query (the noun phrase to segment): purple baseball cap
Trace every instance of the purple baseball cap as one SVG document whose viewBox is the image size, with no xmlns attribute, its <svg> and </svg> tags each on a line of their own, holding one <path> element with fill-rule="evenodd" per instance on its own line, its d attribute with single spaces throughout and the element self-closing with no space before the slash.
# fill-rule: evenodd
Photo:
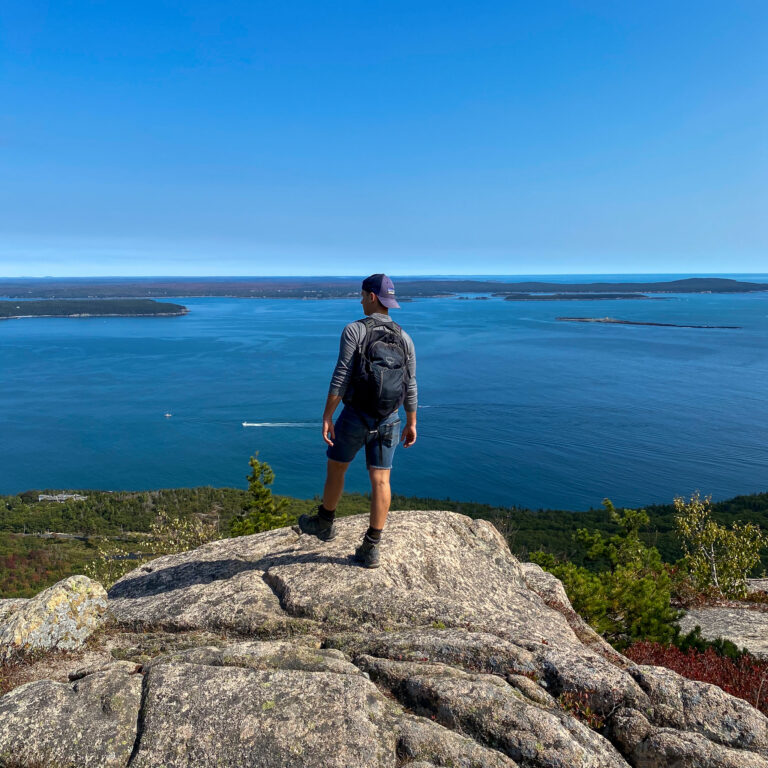
<svg viewBox="0 0 768 768">
<path fill-rule="evenodd" d="M 368 292 L 374 292 L 383 306 L 390 308 L 401 308 L 396 300 L 394 286 L 392 280 L 386 275 L 382 273 L 378 273 L 370 276 L 365 279 L 362 284 L 362 290 Z"/>
</svg>

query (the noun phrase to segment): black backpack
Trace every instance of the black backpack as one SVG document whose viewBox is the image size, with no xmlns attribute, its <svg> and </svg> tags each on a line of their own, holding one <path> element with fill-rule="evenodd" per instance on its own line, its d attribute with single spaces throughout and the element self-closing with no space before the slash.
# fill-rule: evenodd
<svg viewBox="0 0 768 768">
<path fill-rule="evenodd" d="M 407 351 L 400 326 L 393 322 L 376 321 L 369 316 L 358 321 L 364 324 L 365 332 L 356 356 L 355 367 L 345 403 L 372 417 L 383 419 L 402 405 L 405 399 L 410 378 L 407 366 Z"/>
</svg>

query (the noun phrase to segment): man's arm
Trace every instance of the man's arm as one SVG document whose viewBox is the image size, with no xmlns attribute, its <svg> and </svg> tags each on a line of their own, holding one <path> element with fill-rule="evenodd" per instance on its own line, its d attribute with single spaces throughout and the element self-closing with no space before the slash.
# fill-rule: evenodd
<svg viewBox="0 0 768 768">
<path fill-rule="evenodd" d="M 417 420 L 417 403 L 418 391 L 416 379 L 416 361 L 415 350 L 412 339 L 408 335 L 404 333 L 404 338 L 406 342 L 406 350 L 408 355 L 407 362 L 407 366 L 409 374 L 409 380 L 408 389 L 405 402 L 406 418 L 406 426 L 403 431 L 401 439 L 405 448 L 409 447 L 414 444 L 417 438 L 416 422 Z"/>
<path fill-rule="evenodd" d="M 352 376 L 354 355 L 360 340 L 360 332 L 363 326 L 359 323 L 351 323 L 346 326 L 342 333 L 340 342 L 338 359 L 332 375 L 329 391 L 323 414 L 323 423 L 322 432 L 324 441 L 331 447 L 335 438 L 335 432 L 333 422 L 333 415 L 339 403 L 343 398 Z"/>
<path fill-rule="evenodd" d="M 327 398 L 325 408 L 323 414 L 323 440 L 331 447 L 335 438 L 335 433 L 333 421 L 333 415 L 338 405 L 342 398 L 339 395 L 329 394 Z"/>
</svg>

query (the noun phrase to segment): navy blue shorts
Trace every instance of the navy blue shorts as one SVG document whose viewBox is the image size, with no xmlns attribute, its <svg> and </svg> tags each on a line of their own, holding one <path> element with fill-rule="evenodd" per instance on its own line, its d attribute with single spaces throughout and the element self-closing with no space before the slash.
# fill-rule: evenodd
<svg viewBox="0 0 768 768">
<path fill-rule="evenodd" d="M 400 418 L 397 410 L 382 420 L 377 428 L 375 418 L 359 412 L 349 406 L 345 406 L 334 424 L 335 434 L 334 445 L 328 447 L 326 454 L 329 459 L 345 463 L 351 462 L 361 447 L 365 446 L 366 463 L 367 469 L 391 469 L 395 450 L 400 438 Z"/>
</svg>

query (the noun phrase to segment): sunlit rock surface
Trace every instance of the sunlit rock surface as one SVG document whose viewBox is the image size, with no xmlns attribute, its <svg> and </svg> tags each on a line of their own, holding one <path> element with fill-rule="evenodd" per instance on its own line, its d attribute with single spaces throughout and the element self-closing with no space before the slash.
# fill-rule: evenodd
<svg viewBox="0 0 768 768">
<path fill-rule="evenodd" d="M 694 683 L 657 667 L 639 667 L 607 646 L 575 615 L 559 582 L 533 565 L 518 563 L 492 525 L 449 512 L 392 512 L 384 535 L 381 568 L 367 571 L 350 559 L 368 524 L 363 516 L 340 519 L 337 539 L 325 544 L 290 529 L 213 542 L 191 552 L 159 558 L 125 576 L 109 591 L 109 609 L 116 625 L 109 642 L 119 644 L 120 632 L 131 639 L 120 647 L 119 664 L 101 660 L 87 667 L 72 666 L 73 683 L 29 683 L 0 698 L 0 728 L 6 749 L 26 749 L 13 759 L 46 762 L 54 754 L 79 766 L 229 766 L 326 768 L 355 766 L 493 768 L 603 768 L 688 766 L 766 768 L 768 721 L 758 710 L 712 686 Z M 98 732 L 83 735 L 76 752 L 52 752 L 50 732 L 63 736 L 102 706 Z M 123 705 L 103 708 L 107 683 L 122 692 Z"/>
</svg>

